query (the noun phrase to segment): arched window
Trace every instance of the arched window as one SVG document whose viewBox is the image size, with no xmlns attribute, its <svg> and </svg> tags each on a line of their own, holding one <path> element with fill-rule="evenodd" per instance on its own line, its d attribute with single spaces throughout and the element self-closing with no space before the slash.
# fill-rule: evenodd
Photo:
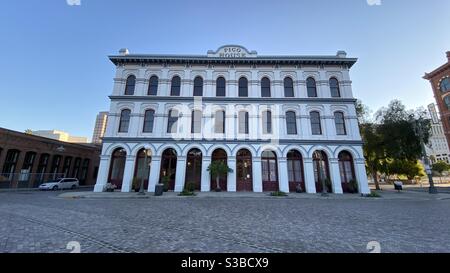
<svg viewBox="0 0 450 273">
<path fill-rule="evenodd" d="M 317 97 L 317 91 L 316 82 L 314 78 L 310 77 L 309 77 L 306 82 L 307 86 L 307 93 L 308 97 Z"/>
<path fill-rule="evenodd" d="M 112 154 L 111 159 L 108 182 L 115 185 L 120 189 L 123 181 L 123 180 L 126 158 L 127 153 L 126 153 L 125 149 L 121 148 L 117 148 Z"/>
<path fill-rule="evenodd" d="M 264 111 L 263 114 L 262 112 L 263 134 L 272 134 L 272 116 L 271 111 Z"/>
<path fill-rule="evenodd" d="M 65 157 L 64 161 L 63 168 L 62 172 L 66 178 L 69 177 L 69 173 L 72 161 L 72 157 L 68 156 L 70 157 Z"/>
<path fill-rule="evenodd" d="M 316 111 L 312 111 L 310 114 L 311 129 L 312 135 L 321 135 L 322 133 L 321 122 L 320 113 Z"/>
<path fill-rule="evenodd" d="M 138 180 L 138 184 L 133 185 L 135 190 L 140 188 L 143 179 L 144 185 L 144 189 L 148 189 L 148 180 L 150 172 L 151 155 L 150 151 L 143 148 L 137 153 L 135 167 L 134 174 L 134 178 Z"/>
<path fill-rule="evenodd" d="M 196 96 L 203 96 L 203 79 L 199 76 L 194 79 L 194 88 L 193 95 Z"/>
<path fill-rule="evenodd" d="M 295 135 L 297 134 L 297 130 L 296 113 L 293 111 L 290 111 L 286 112 L 286 122 L 287 134 L 290 135 Z"/>
<path fill-rule="evenodd" d="M 50 172 L 52 175 L 51 179 L 52 178 L 53 179 L 59 178 L 55 176 L 58 174 L 62 159 L 62 156 L 58 155 L 54 155 L 53 158 Z M 72 175 L 72 177 L 76 177 L 74 176 Z M 76 166 L 75 164 L 74 168 Z"/>
<path fill-rule="evenodd" d="M 181 80 L 179 76 L 174 76 L 171 81 L 171 96 L 180 96 L 181 82 Z"/>
<path fill-rule="evenodd" d="M 239 123 L 239 134 L 249 134 L 249 113 L 245 111 L 240 111 L 238 115 Z"/>
<path fill-rule="evenodd" d="M 85 185 L 89 168 L 90 159 L 84 159 L 83 162 L 81 172 L 80 179 L 80 183 L 81 185 Z"/>
<path fill-rule="evenodd" d="M 21 173 L 25 173 L 27 174 L 31 173 L 33 168 L 36 157 L 37 154 L 34 152 L 26 152 L 21 171 Z M 70 158 L 69 165 L 69 169 L 70 167 L 71 157 L 67 157 Z M 27 178 L 26 180 L 28 180 Z"/>
<path fill-rule="evenodd" d="M 81 165 L 81 158 L 77 157 L 75 160 L 74 166 L 72 172 L 72 177 L 75 178 L 79 178 L 80 169 Z"/>
<path fill-rule="evenodd" d="M 296 191 L 298 186 L 300 186 L 303 192 L 304 191 L 305 191 L 303 168 L 302 156 L 299 151 L 294 150 L 288 151 L 287 158 L 288 177 L 289 181 L 289 188 L 291 192 L 295 192 Z"/>
<path fill-rule="evenodd" d="M 201 189 L 201 185 L 202 163 L 202 152 L 198 149 L 195 148 L 190 150 L 187 155 L 186 173 L 185 178 L 185 188 L 192 186 L 189 184 L 193 184 L 194 190 L 199 190 Z"/>
<path fill-rule="evenodd" d="M 446 93 L 450 91 L 450 77 L 447 77 L 443 79 L 440 84 L 440 89 L 442 93 Z"/>
<path fill-rule="evenodd" d="M 347 184 L 351 182 L 353 180 L 355 180 L 355 176 L 353 163 L 353 159 L 350 153 L 346 151 L 342 151 L 344 152 L 340 152 L 338 158 L 340 171 L 341 181 L 343 184 Z M 345 188 L 347 187 L 342 187 Z"/>
<path fill-rule="evenodd" d="M 177 133 L 178 129 L 178 121 L 179 115 L 178 110 L 172 109 L 173 110 L 169 110 L 168 116 L 168 120 L 167 133 Z"/>
<path fill-rule="evenodd" d="M 239 97 L 248 97 L 248 82 L 247 78 L 243 77 L 241 77 L 238 84 L 239 86 Z"/>
<path fill-rule="evenodd" d="M 346 135 L 346 129 L 344 115 L 342 112 L 335 112 L 334 115 L 336 131 L 337 136 L 338 135 Z"/>
<path fill-rule="evenodd" d="M 316 186 L 316 191 L 318 192 L 322 192 L 323 186 L 322 187 L 324 181 L 326 188 L 330 186 L 328 182 L 327 181 L 331 182 L 330 179 L 328 163 L 328 158 L 325 152 L 323 151 L 315 151 L 313 154 L 313 160 L 314 174 Z M 329 188 L 327 189 L 330 193 L 333 190 Z"/>
<path fill-rule="evenodd" d="M 224 134 L 225 132 L 225 119 L 226 121 L 225 115 L 225 111 L 221 110 L 215 112 L 215 133 L 220 134 Z"/>
<path fill-rule="evenodd" d="M 47 171 L 50 155 L 48 154 L 41 154 L 38 165 L 37 169 L 38 177 L 37 176 L 38 181 L 36 182 L 40 183 L 45 181 L 45 174 Z"/>
<path fill-rule="evenodd" d="M 340 97 L 340 92 L 339 83 L 337 79 L 335 78 L 331 78 L 329 81 L 330 89 L 331 93 L 331 97 Z"/>
<path fill-rule="evenodd" d="M 267 77 L 263 77 L 261 81 L 261 97 L 271 97 L 270 82 L 270 81 Z"/>
<path fill-rule="evenodd" d="M 175 150 L 171 148 L 167 149 L 163 152 L 161 160 L 160 179 L 161 182 L 168 178 L 169 190 L 174 190 L 175 186 L 175 182 L 177 161 L 177 154 Z"/>
<path fill-rule="evenodd" d="M 287 97 L 294 97 L 294 90 L 293 81 L 290 77 L 286 77 L 284 80 L 284 96 Z"/>
<path fill-rule="evenodd" d="M 247 191 L 249 192 L 253 191 L 252 178 L 252 155 L 250 151 L 246 149 L 242 149 L 237 152 L 236 161 L 236 166 L 237 172 L 236 170 L 237 186 L 237 191 Z"/>
<path fill-rule="evenodd" d="M 153 131 L 154 123 L 154 119 L 155 111 L 152 109 L 145 111 L 144 119 L 143 132 L 146 133 L 152 133 Z"/>
<path fill-rule="evenodd" d="M 191 133 L 201 133 L 202 123 L 202 111 L 198 110 L 194 110 L 193 112 L 192 110 L 191 125 Z"/>
<path fill-rule="evenodd" d="M 276 154 L 272 151 L 264 151 L 262 154 L 261 163 L 262 169 L 263 191 L 278 191 L 279 189 L 278 179 L 277 158 Z"/>
<path fill-rule="evenodd" d="M 444 102 L 448 110 L 450 110 L 450 95 L 448 95 L 444 98 Z"/>
<path fill-rule="evenodd" d="M 17 164 L 18 163 L 18 159 L 20 152 L 19 150 L 11 149 L 12 150 L 8 150 L 6 156 L 4 164 L 2 173 L 6 175 L 12 174 L 15 173 Z"/>
<path fill-rule="evenodd" d="M 148 94 L 148 95 L 155 96 L 157 95 L 158 85 L 158 83 L 159 81 L 157 76 L 152 76 L 149 81 Z"/>
<path fill-rule="evenodd" d="M 220 177 L 219 181 L 219 185 L 217 185 L 217 182 L 216 177 L 211 177 L 211 185 L 210 185 L 212 190 L 217 189 L 223 190 L 227 190 L 227 179 L 228 175 L 224 175 Z M 225 164 L 229 164 L 227 162 L 228 156 L 225 150 L 221 149 L 217 149 L 213 151 L 211 159 L 212 162 L 224 162 Z"/>
<path fill-rule="evenodd" d="M 131 110 L 127 109 L 125 109 L 121 111 L 119 126 L 119 133 L 127 133 L 129 129 L 130 120 L 131 114 Z"/>
<path fill-rule="evenodd" d="M 225 97 L 226 95 L 226 81 L 224 77 L 218 77 L 216 81 L 216 96 L 219 97 Z"/>
<path fill-rule="evenodd" d="M 134 95 L 135 88 L 136 82 L 136 77 L 134 75 L 130 75 L 127 79 L 126 82 L 125 95 Z"/>
</svg>

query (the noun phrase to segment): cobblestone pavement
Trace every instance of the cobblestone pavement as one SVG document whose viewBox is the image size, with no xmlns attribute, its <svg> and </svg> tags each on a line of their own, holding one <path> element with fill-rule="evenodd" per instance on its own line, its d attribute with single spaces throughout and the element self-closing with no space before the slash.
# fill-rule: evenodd
<svg viewBox="0 0 450 273">
<path fill-rule="evenodd" d="M 172 198 L 124 199 L 65 199 L 57 197 L 59 193 L 49 192 L 10 192 L 0 194 L 0 252 L 71 252 L 66 248 L 69 241 L 78 241 L 81 245 L 81 252 L 289 252 L 367 252 L 366 247 L 369 241 L 379 241 L 382 252 L 450 252 L 450 198 L 407 198 L 403 199 L 387 198 L 374 199 L 370 198 L 277 198 L 273 197 L 245 198 L 176 197 Z"/>
</svg>

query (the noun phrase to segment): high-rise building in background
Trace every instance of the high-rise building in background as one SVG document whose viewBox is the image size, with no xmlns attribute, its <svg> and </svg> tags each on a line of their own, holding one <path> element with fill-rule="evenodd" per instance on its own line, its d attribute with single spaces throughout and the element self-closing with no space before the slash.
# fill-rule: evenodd
<svg viewBox="0 0 450 273">
<path fill-rule="evenodd" d="M 39 130 L 35 131 L 32 131 L 31 134 L 43 137 L 71 143 L 88 143 L 88 138 L 86 137 L 72 136 L 68 133 L 63 131 L 57 130 Z"/>
<path fill-rule="evenodd" d="M 450 153 L 449 146 L 448 146 L 446 137 L 444 133 L 444 128 L 441 121 L 439 120 L 438 115 L 436 108 L 436 106 L 433 102 L 432 104 L 428 105 L 428 108 L 432 122 L 431 128 L 431 132 L 428 145 L 426 147 L 426 151 L 428 156 L 430 156 L 432 163 L 439 161 L 444 161 L 450 163 L 449 157 Z"/>
<path fill-rule="evenodd" d="M 102 142 L 102 139 L 104 135 L 106 128 L 107 122 L 108 112 L 100 112 L 97 116 L 95 124 L 95 126 L 92 139 L 92 143 L 99 144 L 103 143 Z"/>
</svg>

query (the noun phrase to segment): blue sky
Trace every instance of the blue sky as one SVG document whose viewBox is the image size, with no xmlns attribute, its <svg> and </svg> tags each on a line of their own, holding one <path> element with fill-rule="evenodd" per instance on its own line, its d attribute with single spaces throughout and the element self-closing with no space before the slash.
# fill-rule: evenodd
<svg viewBox="0 0 450 273">
<path fill-rule="evenodd" d="M 205 54 L 210 49 L 216 49 L 223 44 L 240 44 L 263 55 L 278 54 L 304 55 L 309 54 L 334 54 L 341 49 L 347 51 L 349 56 L 360 58 L 351 73 L 354 94 L 373 110 L 385 105 L 393 98 L 401 99 L 411 109 L 434 101 L 430 85 L 421 76 L 446 62 L 445 52 L 450 50 L 450 34 L 448 28 L 450 24 L 450 0 L 382 0 L 379 6 L 368 5 L 367 0 L 321 0 L 299 1 L 233 0 L 223 1 L 205 0 L 165 1 L 111 0 L 81 0 L 81 6 L 69 6 L 66 0 L 16 0 L 3 3 L 0 12 L 0 83 L 0 126 L 20 131 L 27 129 L 61 129 L 75 135 L 91 137 L 97 112 L 110 109 L 107 96 L 113 91 L 114 65 L 107 59 L 107 55 L 114 54 L 121 48 L 126 47 L 133 53 Z"/>
</svg>

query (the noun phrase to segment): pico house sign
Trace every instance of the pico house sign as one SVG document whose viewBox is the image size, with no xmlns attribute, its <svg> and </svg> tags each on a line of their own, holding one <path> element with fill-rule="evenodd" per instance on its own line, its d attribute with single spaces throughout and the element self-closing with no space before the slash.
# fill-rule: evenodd
<svg viewBox="0 0 450 273">
<path fill-rule="evenodd" d="M 216 51 L 210 50 L 207 55 L 209 57 L 228 58 L 226 59 L 235 58 L 243 58 L 256 57 L 258 52 L 254 51 L 250 52 L 244 47 L 236 45 L 227 45 L 221 47 Z"/>
</svg>

